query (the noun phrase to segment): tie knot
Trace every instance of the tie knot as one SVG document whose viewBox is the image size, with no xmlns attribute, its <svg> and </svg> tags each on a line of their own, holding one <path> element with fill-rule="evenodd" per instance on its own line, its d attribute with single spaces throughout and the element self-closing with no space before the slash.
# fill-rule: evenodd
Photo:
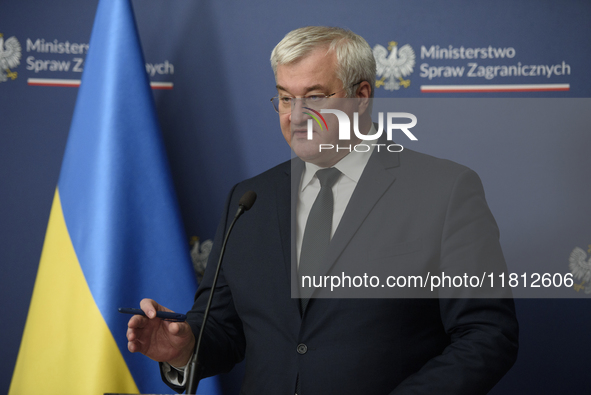
<svg viewBox="0 0 591 395">
<path fill-rule="evenodd" d="M 320 181 L 321 187 L 327 187 L 331 188 L 335 184 L 341 173 L 338 169 L 332 167 L 332 168 L 323 169 L 316 171 L 316 175 Z"/>
</svg>

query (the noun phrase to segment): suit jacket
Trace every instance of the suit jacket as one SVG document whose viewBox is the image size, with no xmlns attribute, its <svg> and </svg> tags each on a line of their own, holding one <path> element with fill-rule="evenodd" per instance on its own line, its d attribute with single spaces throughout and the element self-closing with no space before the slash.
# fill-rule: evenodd
<svg viewBox="0 0 591 395">
<path fill-rule="evenodd" d="M 247 358 L 241 394 L 294 394 L 298 379 L 301 394 L 475 394 L 488 392 L 513 364 L 517 353 L 518 328 L 512 299 L 418 298 L 355 298 L 345 294 L 336 299 L 329 294 L 310 300 L 305 312 L 301 312 L 299 300 L 290 297 L 295 275 L 292 244 L 294 204 L 303 164 L 296 158 L 236 185 L 230 193 L 209 260 L 209 265 L 188 317 L 194 333 L 198 333 L 223 238 L 238 206 L 238 200 L 249 189 L 258 194 L 257 202 L 236 224 L 228 242 L 200 355 L 208 376 L 230 370 L 234 364 Z M 371 267 L 394 273 L 407 273 L 405 268 L 412 267 L 437 272 L 469 269 L 477 272 L 505 266 L 499 243 L 497 226 L 487 206 L 480 180 L 474 172 L 463 166 L 406 149 L 399 154 L 381 150 L 370 158 L 331 242 L 323 268 L 324 273 L 339 273 L 340 262 L 354 262 L 358 268 Z"/>
</svg>

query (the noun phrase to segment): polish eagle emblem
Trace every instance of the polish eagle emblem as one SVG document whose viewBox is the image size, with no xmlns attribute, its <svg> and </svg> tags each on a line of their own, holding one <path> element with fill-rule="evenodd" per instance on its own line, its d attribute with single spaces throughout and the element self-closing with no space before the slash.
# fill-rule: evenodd
<svg viewBox="0 0 591 395">
<path fill-rule="evenodd" d="M 201 242 L 199 237 L 194 236 L 191 240 L 191 245 L 192 247 L 190 253 L 194 269 L 197 277 L 198 283 L 200 283 L 203 277 L 207 263 L 209 255 L 213 247 L 213 241 L 209 239 Z"/>
<path fill-rule="evenodd" d="M 382 79 L 376 80 L 376 89 L 383 85 L 386 90 L 392 91 L 400 89 L 400 86 L 408 88 L 410 84 L 410 80 L 402 78 L 409 76 L 413 71 L 415 64 L 415 53 L 411 46 L 408 44 L 398 48 L 398 42 L 390 41 L 387 49 L 383 46 L 378 44 L 373 47 L 373 54 L 376 61 L 377 71 L 377 77 Z"/>
<path fill-rule="evenodd" d="M 17 73 L 9 69 L 17 67 L 20 63 L 21 55 L 21 46 L 17 39 L 13 36 L 5 40 L 2 33 L 0 33 L 0 82 L 6 82 L 10 77 L 13 81 L 17 77 Z"/>
<path fill-rule="evenodd" d="M 582 282 L 573 286 L 576 291 L 583 289 L 586 294 L 591 294 L 591 256 L 588 260 L 587 254 L 581 247 L 575 247 L 571 253 L 569 259 L 569 267 L 575 279 Z M 590 244 L 588 252 L 591 252 L 591 246 Z"/>
</svg>

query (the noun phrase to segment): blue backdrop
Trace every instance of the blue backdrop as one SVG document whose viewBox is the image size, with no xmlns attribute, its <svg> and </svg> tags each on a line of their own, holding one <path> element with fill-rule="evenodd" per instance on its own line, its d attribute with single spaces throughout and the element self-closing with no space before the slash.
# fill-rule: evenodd
<svg viewBox="0 0 591 395">
<path fill-rule="evenodd" d="M 277 92 L 268 58 L 274 46 L 289 30 L 306 25 L 334 25 L 348 28 L 363 36 L 371 46 L 411 46 L 416 60 L 407 84 L 396 89 L 377 88 L 375 97 L 396 99 L 398 110 L 414 113 L 419 121 L 413 132 L 420 140 L 401 142 L 407 147 L 472 166 L 482 176 L 489 203 L 501 229 L 501 238 L 510 272 L 569 272 L 569 256 L 576 246 L 590 254 L 591 237 L 590 172 L 591 76 L 591 2 L 574 0 L 559 1 L 413 1 L 363 2 L 343 0 L 286 2 L 203 1 L 189 0 L 133 2 L 150 80 L 163 83 L 154 93 L 188 239 L 192 236 L 212 239 L 226 194 L 234 183 L 272 167 L 290 156 L 280 132 L 278 119 L 268 100 Z M 20 343 L 77 92 L 75 80 L 80 80 L 97 1 L 72 1 L 50 2 L 32 0 L 16 2 L 0 1 L 0 33 L 4 42 L 14 36 L 21 45 L 21 63 L 0 77 L 0 311 L 5 318 L 0 329 L 0 393 L 7 392 Z M 533 295 L 515 293 L 524 299 L 516 300 L 521 328 L 521 349 L 517 364 L 492 392 L 499 394 L 585 392 L 579 378 L 585 375 L 590 346 L 587 340 L 591 327 L 590 302 L 582 287 L 554 290 Z M 236 393 L 240 370 L 223 380 L 229 393 Z"/>
</svg>

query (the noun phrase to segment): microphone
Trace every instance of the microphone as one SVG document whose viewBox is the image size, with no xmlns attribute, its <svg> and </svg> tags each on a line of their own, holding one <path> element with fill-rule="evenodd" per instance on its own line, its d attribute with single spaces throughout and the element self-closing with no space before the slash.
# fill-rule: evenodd
<svg viewBox="0 0 591 395">
<path fill-rule="evenodd" d="M 251 208 L 255 202 L 257 197 L 256 193 L 252 191 L 247 191 L 239 201 L 239 207 L 232 221 L 224 238 L 221 250 L 208 301 L 206 306 L 202 323 L 199 334 L 197 339 L 192 357 L 188 366 L 189 373 L 187 381 L 187 390 L 186 394 L 195 394 L 200 380 L 202 376 L 204 369 L 202 365 L 200 365 L 198 356 L 203 336 L 214 294 L 228 238 L 237 220 L 243 213 Z"/>
<path fill-rule="evenodd" d="M 244 213 L 244 212 L 249 210 L 254 204 L 256 200 L 257 196 L 255 192 L 251 191 L 247 191 L 241 198 L 239 201 L 239 207 L 237 212 L 235 216 L 235 220 L 236 219 Z"/>
</svg>

